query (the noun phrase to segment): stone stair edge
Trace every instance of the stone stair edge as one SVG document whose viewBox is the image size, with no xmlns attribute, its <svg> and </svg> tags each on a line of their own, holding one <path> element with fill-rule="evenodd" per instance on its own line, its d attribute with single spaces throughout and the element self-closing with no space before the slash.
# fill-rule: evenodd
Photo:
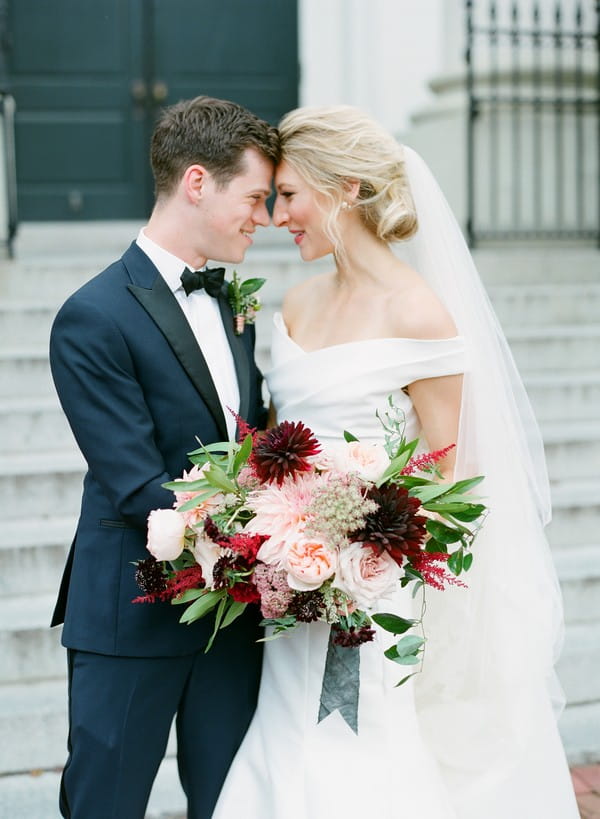
<svg viewBox="0 0 600 819">
<path fill-rule="evenodd" d="M 57 542 L 62 542 L 65 536 L 70 539 L 75 531 L 78 519 L 74 516 L 57 517 L 45 519 L 42 523 L 28 519 L 5 520 L 0 528 L 0 550 L 13 548 L 17 546 L 23 547 L 39 545 L 41 540 L 46 545 L 53 545 Z"/>
<path fill-rule="evenodd" d="M 18 452 L 7 455 L 0 456 L 0 477 L 32 474 L 50 472 L 75 472 L 86 469 L 86 462 L 78 449 L 73 447 L 74 449 L 43 452 Z"/>
</svg>

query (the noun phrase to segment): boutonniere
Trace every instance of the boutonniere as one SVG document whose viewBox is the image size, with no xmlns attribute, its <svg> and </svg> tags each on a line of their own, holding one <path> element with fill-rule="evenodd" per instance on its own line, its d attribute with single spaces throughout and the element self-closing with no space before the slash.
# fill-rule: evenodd
<svg viewBox="0 0 600 819">
<path fill-rule="evenodd" d="M 255 319 L 256 314 L 261 308 L 261 303 L 258 297 L 254 294 L 262 287 L 266 280 L 263 278 L 252 278 L 241 282 L 235 270 L 233 271 L 233 279 L 228 286 L 228 297 L 234 316 L 234 326 L 235 332 L 238 336 L 243 333 L 246 323 L 253 324 Z"/>
</svg>

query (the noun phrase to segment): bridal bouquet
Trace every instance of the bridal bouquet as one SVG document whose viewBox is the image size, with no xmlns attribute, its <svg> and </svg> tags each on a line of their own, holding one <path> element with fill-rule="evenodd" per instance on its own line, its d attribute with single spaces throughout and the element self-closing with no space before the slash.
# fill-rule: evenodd
<svg viewBox="0 0 600 819">
<path fill-rule="evenodd" d="M 470 492 L 483 477 L 443 484 L 436 465 L 451 448 L 415 456 L 419 440 L 406 441 L 403 420 L 390 399 L 388 412 L 382 417 L 385 445 L 363 443 L 347 432 L 339 444 L 325 451 L 310 429 L 301 423 L 284 421 L 266 432 L 257 432 L 238 418 L 241 443 L 227 442 L 202 446 L 189 455 L 193 466 L 178 480 L 164 485 L 175 493 L 174 509 L 153 510 L 149 515 L 147 547 L 152 556 L 137 563 L 136 581 L 144 593 L 133 602 L 168 601 L 185 607 L 180 620 L 185 624 L 215 612 L 214 630 L 207 651 L 219 630 L 232 623 L 250 603 L 260 605 L 264 625 L 273 627 L 270 639 L 301 624 L 321 620 L 331 625 L 330 649 L 351 648 L 374 639 L 373 623 L 401 638 L 385 651 L 386 657 L 402 666 L 417 665 L 425 638 L 404 633 L 421 621 L 384 613 L 368 613 L 398 587 L 413 583 L 416 589 L 426 584 L 442 590 L 449 584 L 464 585 L 458 576 L 472 565 L 471 547 L 486 508 Z"/>
</svg>

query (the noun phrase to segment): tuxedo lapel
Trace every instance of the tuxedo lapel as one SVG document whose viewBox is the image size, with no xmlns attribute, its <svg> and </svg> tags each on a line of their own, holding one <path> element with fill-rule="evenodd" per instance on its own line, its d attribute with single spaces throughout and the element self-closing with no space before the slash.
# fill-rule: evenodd
<svg viewBox="0 0 600 819">
<path fill-rule="evenodd" d="M 217 391 L 211 376 L 210 371 L 192 330 L 174 296 L 165 281 L 143 253 L 138 251 L 155 273 L 151 286 L 127 285 L 128 289 L 150 316 L 159 328 L 214 417 L 223 440 L 228 440 L 227 426 Z M 140 273 L 139 266 L 141 260 L 137 255 L 131 256 L 138 249 L 131 248 L 123 259 L 130 273 L 135 272 Z M 144 270 L 144 277 L 148 285 L 148 270 Z M 135 263 L 133 271 L 129 263 L 132 257 Z M 139 281 L 141 276 L 131 276 Z"/>
<path fill-rule="evenodd" d="M 232 353 L 237 377 L 240 396 L 240 402 L 239 415 L 247 421 L 250 405 L 250 374 L 251 364 L 249 360 L 247 348 L 243 341 L 242 336 L 235 333 L 233 312 L 230 306 L 227 294 L 227 284 L 225 284 L 218 298 L 218 302 L 226 333 Z"/>
</svg>

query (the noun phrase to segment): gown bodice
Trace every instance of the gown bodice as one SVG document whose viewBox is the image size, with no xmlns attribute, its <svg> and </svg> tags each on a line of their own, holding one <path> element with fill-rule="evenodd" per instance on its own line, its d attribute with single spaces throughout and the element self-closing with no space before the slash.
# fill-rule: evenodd
<svg viewBox="0 0 600 819">
<path fill-rule="evenodd" d="M 461 373 L 466 370 L 467 360 L 464 340 L 460 336 L 444 339 L 374 338 L 338 344 L 308 352 L 302 349 L 289 335 L 281 314 L 276 312 L 273 323 L 272 367 L 265 375 L 273 403 L 277 410 L 278 420 L 301 421 L 312 430 L 323 444 L 340 439 L 345 429 L 364 442 L 380 440 L 384 431 L 376 413 L 384 413 L 388 405 L 388 396 L 392 396 L 394 405 L 405 414 L 407 440 L 418 436 L 420 424 L 411 400 L 404 388 L 416 380 Z"/>
</svg>

